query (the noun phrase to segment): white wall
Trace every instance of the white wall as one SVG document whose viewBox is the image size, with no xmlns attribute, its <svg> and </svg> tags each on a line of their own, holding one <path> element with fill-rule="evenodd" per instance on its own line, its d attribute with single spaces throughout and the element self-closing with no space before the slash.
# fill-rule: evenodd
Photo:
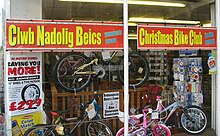
<svg viewBox="0 0 220 136">
<path fill-rule="evenodd" d="M 23 19 L 41 19 L 42 17 L 42 0 L 11 0 L 10 3 L 10 18 Z"/>
</svg>

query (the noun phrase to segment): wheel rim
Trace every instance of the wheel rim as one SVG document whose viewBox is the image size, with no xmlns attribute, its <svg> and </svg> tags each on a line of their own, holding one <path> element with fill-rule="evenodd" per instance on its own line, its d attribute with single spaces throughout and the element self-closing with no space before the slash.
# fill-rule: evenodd
<svg viewBox="0 0 220 136">
<path fill-rule="evenodd" d="M 143 58 L 137 54 L 132 54 L 129 58 L 129 86 L 132 87 L 138 87 L 140 86 L 147 80 L 149 71 L 148 63 Z M 120 65 L 119 66 L 119 73 L 120 79 L 121 79 L 123 83 L 124 81 L 124 70 L 123 72 L 124 66 L 124 61 L 121 61 Z"/>
<path fill-rule="evenodd" d="M 49 132 L 48 134 L 47 129 L 49 128 L 44 127 L 46 128 L 37 128 L 33 129 L 30 133 L 29 132 L 27 136 L 46 136 L 44 135 L 49 136 L 54 136 L 56 135 L 52 132 Z"/>
<path fill-rule="evenodd" d="M 62 88 L 68 91 L 75 91 L 73 90 L 79 91 L 83 90 L 89 83 L 91 78 L 91 74 L 75 75 L 73 75 L 77 68 L 87 63 L 87 60 L 83 57 L 79 55 L 74 55 L 74 54 L 66 57 L 62 60 L 60 62 L 57 67 L 56 72 L 56 74 L 57 80 L 60 86 L 62 86 Z M 80 71 L 80 72 L 87 71 L 91 71 L 91 67 L 89 66 L 81 70 Z"/>
<path fill-rule="evenodd" d="M 87 130 L 89 136 L 113 136 L 112 132 L 111 132 L 110 128 L 107 127 L 109 126 L 105 126 L 107 125 L 101 122 L 93 122 L 89 124 Z"/>
<path fill-rule="evenodd" d="M 196 134 L 201 132 L 206 128 L 207 122 L 207 118 L 204 112 L 201 110 L 197 108 L 189 108 L 187 112 L 191 118 L 191 120 L 184 115 L 186 114 L 182 114 L 181 121 L 183 128 L 189 132 L 192 133 Z"/>
</svg>

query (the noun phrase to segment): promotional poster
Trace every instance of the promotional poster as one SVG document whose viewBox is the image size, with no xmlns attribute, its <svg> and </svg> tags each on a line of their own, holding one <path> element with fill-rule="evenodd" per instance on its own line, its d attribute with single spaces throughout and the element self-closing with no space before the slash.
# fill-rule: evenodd
<svg viewBox="0 0 220 136">
<path fill-rule="evenodd" d="M 7 106 L 8 111 L 7 111 L 11 116 L 24 114 L 39 111 L 43 110 L 42 109 L 43 98 L 42 91 L 42 80 L 41 75 L 42 71 L 41 67 L 42 63 L 41 57 L 41 53 L 12 53 L 11 52 L 9 60 L 8 58 L 6 65 L 7 63 L 6 69 L 7 75 L 6 79 L 8 83 L 6 86 L 6 88 L 8 96 L 7 102 L 9 106 L 8 108 Z"/>
</svg>

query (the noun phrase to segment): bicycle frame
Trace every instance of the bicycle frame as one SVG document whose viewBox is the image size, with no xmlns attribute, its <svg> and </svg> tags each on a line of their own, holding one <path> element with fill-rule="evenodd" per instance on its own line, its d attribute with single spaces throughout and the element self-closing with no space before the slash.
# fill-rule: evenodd
<svg viewBox="0 0 220 136">
<path fill-rule="evenodd" d="M 72 75 L 81 74 L 98 74 L 94 71 L 90 72 L 92 71 L 80 72 L 79 71 L 84 69 L 85 68 L 90 66 L 91 65 L 98 65 L 98 60 L 101 60 L 103 64 L 104 62 L 106 66 L 107 65 L 108 65 L 115 56 L 116 55 L 118 51 L 113 51 L 113 52 L 110 57 L 109 60 L 105 61 L 99 57 L 98 56 L 96 53 L 94 53 L 96 58 L 90 61 L 90 62 L 83 65 L 78 68 L 77 69 Z"/>
<path fill-rule="evenodd" d="M 56 120 L 54 121 L 54 125 L 52 122 L 53 127 L 52 127 L 48 130 L 48 134 L 49 134 L 55 129 L 57 125 L 61 123 L 63 126 L 66 123 L 72 122 L 78 119 L 77 117 L 69 118 L 65 118 L 60 115 L 56 112 L 51 112 L 52 115 L 57 116 Z M 77 131 L 77 127 L 78 129 L 85 121 L 88 117 L 88 112 L 87 114 L 86 110 L 83 116 L 82 115 L 71 130 L 70 128 L 70 132 L 67 133 L 67 131 L 66 133 L 64 129 L 64 132 L 66 136 L 71 135 L 75 135 Z M 98 105 L 96 100 L 94 98 L 92 102 L 94 104 L 96 112 L 95 118 L 101 119 L 101 116 L 99 112 L 100 108 L 100 106 Z"/>
<path fill-rule="evenodd" d="M 177 101 L 171 104 L 167 107 L 163 109 L 160 113 L 160 114 L 164 112 L 166 112 L 170 109 L 172 109 L 166 118 L 164 122 L 163 120 L 164 123 L 166 124 L 166 123 L 174 112 L 175 112 L 178 107 L 179 107 L 179 103 Z"/>
</svg>

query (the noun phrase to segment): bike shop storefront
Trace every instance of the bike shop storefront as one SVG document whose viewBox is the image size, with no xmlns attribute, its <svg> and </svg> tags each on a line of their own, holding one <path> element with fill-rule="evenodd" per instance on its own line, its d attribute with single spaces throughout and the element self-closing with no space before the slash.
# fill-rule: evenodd
<svg viewBox="0 0 220 136">
<path fill-rule="evenodd" d="M 14 133 L 23 134 L 27 129 L 36 124 L 48 123 L 53 118 L 45 108 L 45 104 L 49 105 L 48 109 L 59 111 L 69 109 L 69 113 L 64 117 L 78 117 L 82 114 L 78 107 L 82 103 L 86 103 L 92 99 L 95 94 L 101 94 L 98 102 L 102 107 L 101 114 L 106 122 L 112 127 L 115 134 L 124 124 L 118 120 L 119 111 L 123 111 L 124 103 L 124 91 L 117 70 L 123 56 L 123 28 L 122 24 L 115 23 L 81 22 L 57 21 L 40 20 L 36 21 L 22 20 L 8 20 L 6 24 L 6 32 L 5 71 L 5 109 L 6 121 L 12 123 L 7 123 L 6 129 Z M 149 76 L 147 81 L 139 86 L 132 86 L 129 91 L 130 100 L 129 105 L 131 114 L 136 114 L 135 109 L 143 107 L 147 104 L 154 104 L 156 96 L 160 93 L 165 100 L 167 106 L 172 102 L 172 95 L 170 90 L 165 87 L 176 85 L 178 94 L 182 101 L 189 105 L 196 105 L 204 108 L 211 105 L 211 99 L 210 95 L 212 88 L 212 79 L 210 74 L 215 74 L 216 44 L 216 30 L 212 28 L 192 27 L 158 26 L 138 25 L 137 30 L 138 37 L 134 44 L 128 47 L 135 51 L 146 59 L 149 65 Z M 56 75 L 56 71 L 59 66 L 62 71 L 61 75 L 69 72 L 66 67 L 60 66 L 59 63 L 68 61 L 68 64 L 73 65 L 75 60 L 70 61 L 64 58 L 73 57 L 68 55 L 76 52 L 83 55 L 78 55 L 78 57 L 86 62 L 85 64 L 94 64 L 92 73 L 100 73 L 91 80 L 81 89 L 76 89 L 81 87 L 80 85 L 74 86 L 75 89 L 70 89 L 64 87 Z M 103 67 L 100 62 L 97 62 L 97 55 L 104 62 L 111 61 Z M 144 97 L 148 92 L 151 102 L 147 101 Z M 138 73 L 145 73 L 142 67 L 138 69 Z M 111 52 L 118 51 L 118 52 L 112 59 Z M 85 79 L 81 77 L 74 80 L 80 82 Z M 85 130 L 78 132 L 78 135 L 84 135 Z M 172 124 L 178 126 L 177 118 Z M 63 82 L 71 82 L 65 78 Z M 88 58 L 93 61 L 87 61 Z M 75 125 L 70 123 L 71 127 Z M 211 114 L 211 110 L 207 111 Z"/>
<path fill-rule="evenodd" d="M 122 24 L 116 23 L 81 22 L 61 21 L 35 20 L 7 20 L 6 27 L 6 49 L 5 53 L 6 57 L 5 64 L 5 107 L 6 123 L 6 128 L 8 134 L 12 133 L 12 135 L 23 135 L 27 129 L 36 124 L 49 123 L 53 117 L 49 111 L 52 110 L 58 110 L 60 111 L 69 109 L 68 113 L 63 116 L 68 117 L 78 117 L 82 114 L 79 108 L 80 103 L 86 103 L 92 99 L 96 94 L 100 94 L 99 105 L 107 107 L 111 106 L 112 112 L 103 109 L 103 114 L 107 120 L 107 118 L 117 116 L 119 99 L 115 97 L 119 97 L 119 91 L 110 91 L 106 90 L 102 92 L 100 90 L 104 87 L 108 88 L 109 86 L 107 82 L 101 84 L 100 80 L 104 75 L 105 73 L 100 74 L 95 80 L 85 82 L 92 83 L 80 90 L 75 89 L 67 91 L 61 87 L 55 78 L 53 69 L 57 61 L 64 56 L 71 53 L 76 52 L 82 56 L 86 58 L 79 58 L 80 61 L 87 61 L 83 59 L 88 58 L 91 52 L 102 52 L 103 60 L 109 59 L 109 51 L 122 51 L 123 45 L 123 28 Z M 100 69 L 98 64 L 95 72 L 101 71 L 106 72 L 102 69 L 116 69 L 113 67 L 105 67 Z M 116 105 L 110 105 L 109 101 L 112 97 L 116 99 L 112 102 Z M 79 82 L 85 79 L 80 77 L 76 80 Z M 78 132 L 78 135 L 84 135 L 85 131 L 81 132 Z M 78 60 L 73 60 L 69 61 L 69 65 Z M 90 63 L 100 63 L 94 60 Z M 107 113 L 117 112 L 113 114 L 109 114 Z M 74 127 L 74 123 L 69 125 Z M 116 84 L 111 85 L 116 87 Z M 69 80 L 65 78 L 66 82 Z"/>
</svg>

